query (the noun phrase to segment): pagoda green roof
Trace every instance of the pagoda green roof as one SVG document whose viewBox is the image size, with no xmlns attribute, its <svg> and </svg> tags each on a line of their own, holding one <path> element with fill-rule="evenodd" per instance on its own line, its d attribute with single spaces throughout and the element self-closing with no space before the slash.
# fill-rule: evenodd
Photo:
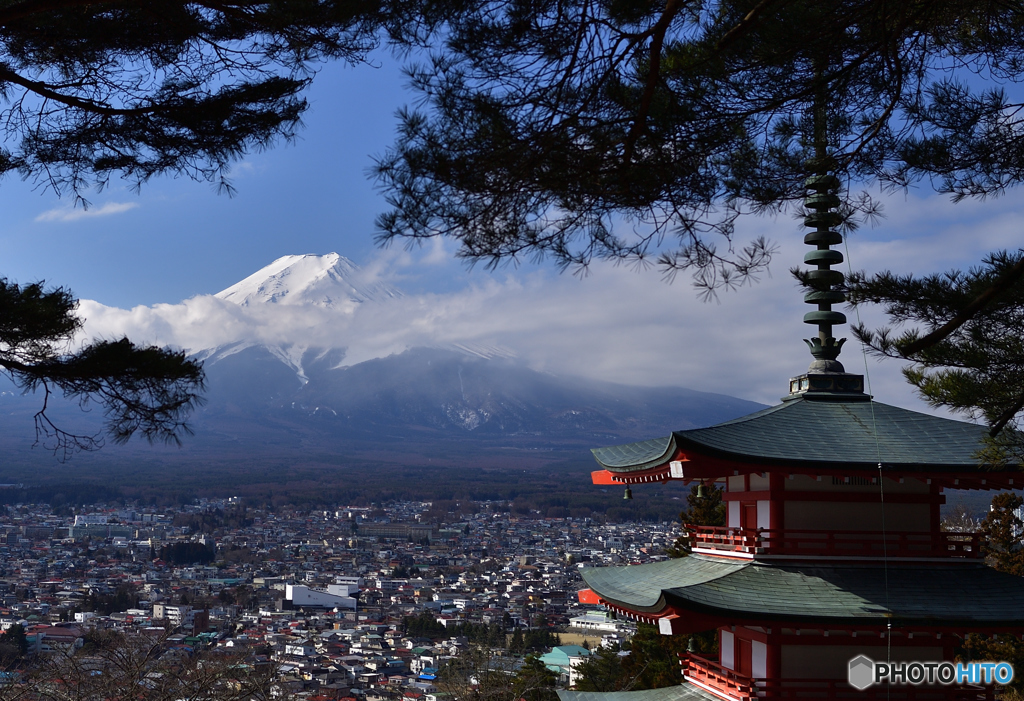
<svg viewBox="0 0 1024 701">
<path fill-rule="evenodd" d="M 959 563 L 943 564 L 877 563 L 866 564 L 768 563 L 695 556 L 636 566 L 587 568 L 580 571 L 588 587 L 609 604 L 638 613 L 657 614 L 670 607 L 734 619 L 787 621 L 790 625 L 827 623 L 876 625 L 888 623 L 950 626 L 987 624 L 995 627 L 1024 626 L 1024 579 L 981 565 Z"/>
<path fill-rule="evenodd" d="M 652 439 L 639 442 L 604 448 L 593 449 L 592 451 L 599 463 L 607 469 L 616 470 L 640 470 L 658 466 L 671 459 L 675 451 L 676 443 L 674 434 L 664 438 Z"/>
<path fill-rule="evenodd" d="M 556 693 L 560 701 L 719 701 L 719 698 L 688 684 L 681 684 L 662 688 L 631 691 L 591 692 L 557 689 Z"/>
<path fill-rule="evenodd" d="M 872 401 L 846 401 L 835 399 L 800 397 L 746 416 L 709 427 L 675 432 L 668 437 L 624 445 L 594 449 L 593 454 L 602 467 L 616 473 L 639 471 L 665 464 L 678 450 L 745 462 L 794 466 L 800 464 L 825 468 L 858 467 L 874 469 L 880 461 L 886 468 L 955 471 L 979 469 L 977 455 L 987 431 L 984 426 L 924 414 Z"/>
</svg>

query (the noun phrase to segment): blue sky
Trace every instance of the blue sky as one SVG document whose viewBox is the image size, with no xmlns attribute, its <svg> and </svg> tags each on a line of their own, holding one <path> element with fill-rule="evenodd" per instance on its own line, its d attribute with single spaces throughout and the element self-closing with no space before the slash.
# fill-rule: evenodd
<svg viewBox="0 0 1024 701">
<path fill-rule="evenodd" d="M 11 178 L 0 184 L 0 204 L 5 214 L 0 233 L 0 273 L 20 283 L 42 279 L 68 287 L 89 304 L 91 333 L 100 337 L 128 333 L 134 340 L 201 348 L 203 335 L 154 331 L 161 325 L 193 323 L 196 306 L 179 305 L 183 300 L 217 293 L 285 254 L 339 252 L 410 294 L 409 305 L 379 316 L 388 329 L 360 321 L 345 332 L 380 341 L 365 345 L 365 354 L 392 352 L 433 338 L 510 346 L 535 368 L 640 384 L 675 384 L 772 403 L 781 396 L 788 377 L 804 370 L 811 359 L 800 341 L 812 330 L 800 322 L 805 309 L 787 270 L 803 258 L 802 228 L 793 218 L 746 220 L 740 224 L 737 242 L 762 233 L 781 244 L 772 272 L 756 284 L 701 304 L 683 276 L 668 286 L 658 274 L 598 265 L 586 280 L 559 274 L 548 264 L 498 270 L 468 269 L 450 256 L 451 243 L 413 251 L 380 251 L 373 243 L 373 219 L 386 205 L 366 175 L 374 154 L 380 154 L 393 140 L 396 110 L 416 97 L 405 90 L 398 60 L 383 52 L 371 59 L 377 66 L 326 66 L 307 95 L 311 105 L 298 141 L 248 156 L 234 168 L 235 197 L 217 195 L 210 184 L 170 178 L 155 179 L 136 194 L 117 181 L 105 191 L 91 194 L 92 208 L 84 212 L 48 191 Z M 1024 216 L 1020 193 L 989 201 L 951 204 L 948 199 L 917 191 L 884 198 L 887 216 L 877 228 L 859 232 L 849 241 L 853 267 L 922 273 L 973 264 L 990 249 L 1019 247 Z M 869 364 L 877 397 L 893 404 L 922 408 L 900 378 L 898 363 Z M 863 371 L 860 353 L 851 343 L 843 355 L 849 371 Z M 416 325 L 416 333 L 394 335 L 395 326 Z"/>
<path fill-rule="evenodd" d="M 382 52 L 371 59 L 380 67 L 335 64 L 324 67 L 307 96 L 311 105 L 298 141 L 248 156 L 234 167 L 231 179 L 238 189 L 234 198 L 216 194 L 209 184 L 165 177 L 149 182 L 138 195 L 117 180 L 107 191 L 90 194 L 91 210 L 72 209 L 71 200 L 11 178 L 0 183 L 0 195 L 6 223 L 0 232 L 0 258 L 4 275 L 22 282 L 41 278 L 68 286 L 79 296 L 118 306 L 178 301 L 195 294 L 217 292 L 286 253 L 339 251 L 356 261 L 366 260 L 373 252 L 373 219 L 383 206 L 366 174 L 373 154 L 381 153 L 392 140 L 395 110 L 409 100 L 397 60 Z"/>
</svg>

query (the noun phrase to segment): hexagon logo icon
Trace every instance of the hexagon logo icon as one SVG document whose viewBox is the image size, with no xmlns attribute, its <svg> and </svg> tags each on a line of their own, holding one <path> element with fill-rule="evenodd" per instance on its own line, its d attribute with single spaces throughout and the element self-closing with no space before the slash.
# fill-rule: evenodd
<svg viewBox="0 0 1024 701">
<path fill-rule="evenodd" d="M 873 670 L 874 666 L 873 661 L 864 655 L 859 655 L 849 661 L 848 674 L 848 680 L 851 686 L 858 690 L 864 690 L 873 684 Z"/>
</svg>

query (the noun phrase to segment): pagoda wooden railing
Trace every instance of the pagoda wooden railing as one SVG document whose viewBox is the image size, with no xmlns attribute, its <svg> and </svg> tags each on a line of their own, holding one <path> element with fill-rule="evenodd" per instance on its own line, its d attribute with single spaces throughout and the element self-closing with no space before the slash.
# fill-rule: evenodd
<svg viewBox="0 0 1024 701">
<path fill-rule="evenodd" d="M 938 686 L 896 686 L 876 685 L 862 691 L 856 689 L 844 681 L 816 679 L 757 679 L 737 673 L 709 659 L 690 653 L 681 653 L 680 657 L 684 678 L 727 701 L 756 701 L 762 699 L 785 701 L 803 701 L 843 699 L 870 701 L 994 701 L 994 686 Z"/>
<path fill-rule="evenodd" d="M 898 557 L 981 558 L 980 534 L 961 532 L 888 532 L 884 534 L 878 531 L 862 532 L 811 530 L 767 529 L 747 529 L 707 526 L 687 525 L 692 547 L 706 549 L 769 555 L 796 555 L 850 557 Z"/>
<path fill-rule="evenodd" d="M 757 690 L 751 677 L 742 675 L 711 660 L 691 653 L 681 653 L 680 657 L 684 679 L 695 683 L 723 698 L 738 701 L 750 701 L 757 698 Z"/>
</svg>

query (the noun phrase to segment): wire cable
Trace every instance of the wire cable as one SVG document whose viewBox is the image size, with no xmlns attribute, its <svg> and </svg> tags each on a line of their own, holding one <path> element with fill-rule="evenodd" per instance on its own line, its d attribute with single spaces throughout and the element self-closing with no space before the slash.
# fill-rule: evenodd
<svg viewBox="0 0 1024 701">
<path fill-rule="evenodd" d="M 869 402 L 872 431 L 875 444 L 878 478 L 881 515 L 884 591 L 885 595 L 886 611 L 891 617 L 889 590 L 886 516 L 885 509 L 883 466 L 868 363 L 866 344 L 862 340 L 861 345 L 865 381 Z M 886 650 L 887 664 L 891 664 L 891 654 L 892 624 L 891 619 L 887 622 L 886 643 Z M 849 253 L 848 236 L 844 235 L 843 240 L 848 272 L 852 275 L 852 266 Z M 859 307 L 854 303 L 853 308 L 856 315 L 858 327 L 862 325 Z M 891 692 L 891 685 L 887 683 L 887 699 Z"/>
</svg>

